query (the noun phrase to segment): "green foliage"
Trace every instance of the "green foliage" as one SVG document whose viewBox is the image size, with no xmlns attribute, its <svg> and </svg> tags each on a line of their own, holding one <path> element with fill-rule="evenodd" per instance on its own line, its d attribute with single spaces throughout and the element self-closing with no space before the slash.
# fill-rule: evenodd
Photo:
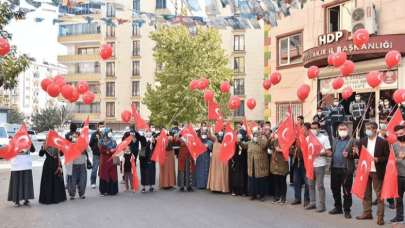
<svg viewBox="0 0 405 228">
<path fill-rule="evenodd" d="M 41 110 L 37 113 L 33 113 L 31 117 L 32 126 L 34 130 L 40 131 L 55 130 L 56 128 L 60 128 L 70 120 L 74 117 L 73 116 L 70 112 L 70 108 L 65 106 L 62 106 L 50 105 L 44 109 Z"/>
<path fill-rule="evenodd" d="M 21 112 L 17 109 L 13 109 L 8 112 L 9 114 L 9 123 L 12 124 L 23 124 L 25 119 L 25 116 L 23 112 Z"/>
<path fill-rule="evenodd" d="M 155 81 L 161 85 L 154 88 L 148 83 L 146 93 L 143 102 L 151 112 L 150 121 L 157 125 L 162 125 L 167 127 L 174 118 L 180 123 L 184 122 L 191 123 L 198 123 L 207 119 L 208 106 L 203 97 L 204 95 L 203 91 L 197 90 L 193 91 L 189 89 L 189 83 L 195 79 L 197 80 L 203 77 L 207 78 L 210 82 L 208 89 L 213 90 L 215 95 L 214 101 L 220 104 L 222 113 L 225 118 L 231 115 L 231 111 L 227 104 L 231 94 L 223 94 L 220 89 L 220 84 L 224 81 L 232 82 L 233 71 L 228 65 L 230 61 L 230 57 L 225 54 L 225 50 L 221 48 L 222 41 L 219 32 L 215 29 L 205 28 L 199 28 L 198 32 L 198 36 L 189 36 L 189 30 L 184 25 L 177 28 L 168 27 L 151 33 L 150 38 L 157 43 L 153 49 L 154 53 L 154 57 L 158 65 L 164 65 L 163 71 L 156 73 Z"/>
<path fill-rule="evenodd" d="M 0 56 L 0 87 L 4 86 L 6 90 L 7 89 L 12 89 L 17 86 L 18 82 L 16 78 L 20 73 L 25 71 L 29 66 L 29 61 L 23 56 L 17 56 L 17 47 L 12 45 L 8 54 L 4 56 Z M 5 27 L 14 16 L 15 16 L 12 10 L 13 7 L 6 2 L 5 2 L 0 5 L 0 37 L 9 41 L 12 39 L 12 34 L 11 34 L 4 30 Z"/>
</svg>

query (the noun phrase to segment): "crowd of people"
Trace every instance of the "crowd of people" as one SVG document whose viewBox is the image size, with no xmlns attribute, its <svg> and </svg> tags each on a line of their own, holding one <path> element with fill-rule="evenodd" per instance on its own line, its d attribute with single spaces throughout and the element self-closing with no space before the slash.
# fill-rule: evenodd
<svg viewBox="0 0 405 228">
<path fill-rule="evenodd" d="M 270 122 L 266 122 L 262 128 L 252 127 L 252 136 L 248 137 L 244 125 L 237 125 L 234 130 L 238 138 L 233 156 L 226 165 L 219 160 L 226 125 L 216 135 L 211 129 L 211 123 L 202 123 L 196 133 L 207 149 L 195 161 L 187 146 L 187 140 L 182 134 L 177 122 L 173 121 L 173 127 L 170 131 L 158 129 L 152 124 L 144 131 L 138 131 L 135 124 L 131 124 L 129 131 L 124 134 L 123 139 L 132 136 L 130 144 L 125 148 L 123 156 L 117 160 L 112 156 L 118 146 L 112 135 L 112 130 L 102 122 L 98 123 L 97 130 L 91 136 L 88 148 L 77 158 L 64 167 L 61 162 L 62 152 L 43 144 L 38 156 L 46 155 L 42 175 L 39 202 L 43 204 L 56 204 L 66 200 L 66 190 L 71 200 L 75 199 L 77 188 L 79 198 L 84 199 L 87 186 L 87 169 L 91 169 L 90 183 L 92 188 L 96 188 L 98 175 L 98 188 L 101 197 L 119 195 L 119 184 L 125 184 L 125 191 L 135 192 L 138 181 L 133 179 L 134 168 L 131 164 L 139 159 L 141 193 L 156 193 L 156 163 L 151 159 L 160 133 L 165 132 L 168 136 L 165 162 L 160 167 L 158 189 L 172 189 L 177 186 L 180 192 L 192 192 L 196 189 L 207 189 L 213 192 L 229 193 L 235 196 L 250 196 L 250 200 L 265 201 L 265 196 L 274 196 L 272 204 L 287 205 L 287 176 L 290 175 L 290 181 L 294 188 L 294 200 L 291 205 L 303 205 L 306 210 L 314 210 L 319 213 L 326 211 L 324 182 L 326 169 L 326 157 L 331 157 L 330 171 L 331 175 L 331 189 L 334 200 L 333 208 L 328 214 L 343 214 L 345 218 L 351 219 L 353 174 L 356 168 L 354 160 L 360 156 L 363 145 L 374 158 L 368 180 L 363 205 L 363 214 L 355 218 L 360 220 L 372 219 L 372 189 L 376 192 L 377 216 L 377 224 L 384 225 L 384 202 L 380 198 L 383 181 L 390 151 L 388 143 L 380 131 L 388 120 L 383 118 L 379 128 L 376 122 L 365 122 L 365 136 L 358 141 L 350 134 L 348 125 L 343 122 L 344 114 L 336 99 L 329 114 L 324 114 L 324 108 L 320 107 L 312 122 L 305 122 L 303 116 L 298 116 L 296 122 L 307 137 L 310 131 L 317 137 L 323 148 L 314 160 L 313 180 L 307 178 L 302 149 L 294 143 L 289 149 L 290 161 L 286 160 L 282 152 L 275 128 L 271 128 Z M 33 144 L 30 149 L 22 151 L 11 161 L 11 173 L 8 200 L 14 202 L 16 207 L 20 207 L 20 201 L 24 200 L 25 205 L 30 205 L 29 200 L 34 198 L 31 160 L 30 153 L 35 151 Z M 402 199 L 405 188 L 405 126 L 398 125 L 394 129 L 399 142 L 392 145 L 397 159 L 399 196 L 396 200 L 396 216 L 389 223 L 404 223 L 403 203 Z M 71 130 L 65 137 L 73 143 L 77 142 L 79 135 L 75 124 L 71 124 Z M 94 159 L 90 162 L 88 155 L 91 151 Z M 333 126 L 333 130 L 326 130 L 325 126 Z M 123 179 L 119 183 L 118 169 Z M 394 199 L 389 199 L 390 205 L 395 205 Z M 177 173 L 175 162 L 176 156 L 178 160 Z M 323 135 L 320 130 L 325 130 L 328 136 Z"/>
</svg>

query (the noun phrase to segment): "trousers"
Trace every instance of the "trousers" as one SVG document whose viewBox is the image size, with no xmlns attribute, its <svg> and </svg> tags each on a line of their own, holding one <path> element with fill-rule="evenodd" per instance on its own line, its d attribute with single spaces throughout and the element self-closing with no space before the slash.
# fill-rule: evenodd
<svg viewBox="0 0 405 228">
<path fill-rule="evenodd" d="M 334 202 L 334 207 L 339 210 L 342 210 L 342 208 L 341 189 L 343 189 L 343 208 L 345 212 L 349 212 L 351 211 L 352 201 L 352 196 L 351 192 L 353 181 L 353 174 L 347 174 L 347 170 L 343 168 L 332 168 L 331 173 L 331 188 L 333 196 L 335 203 Z"/>
<path fill-rule="evenodd" d="M 319 196 L 319 200 L 317 210 L 321 210 L 325 209 L 325 193 L 324 182 L 325 170 L 325 166 L 320 166 L 322 167 L 314 167 L 314 179 L 312 180 L 308 179 L 309 192 L 310 198 L 310 205 L 316 205 L 316 196 L 315 183 L 317 186 Z"/>
</svg>

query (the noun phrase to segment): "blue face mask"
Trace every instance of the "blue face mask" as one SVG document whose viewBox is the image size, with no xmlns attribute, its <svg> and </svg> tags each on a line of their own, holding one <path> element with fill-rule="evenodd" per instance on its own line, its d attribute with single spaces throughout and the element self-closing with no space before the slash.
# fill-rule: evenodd
<svg viewBox="0 0 405 228">
<path fill-rule="evenodd" d="M 384 124 L 380 123 L 380 128 L 383 130 L 385 130 L 387 126 L 387 124 Z"/>
<path fill-rule="evenodd" d="M 318 135 L 318 131 L 316 130 L 311 129 L 311 131 L 316 137 Z"/>
<path fill-rule="evenodd" d="M 373 132 L 370 130 L 366 130 L 366 134 L 369 138 L 372 134 L 373 136 Z"/>
<path fill-rule="evenodd" d="M 241 139 L 244 137 L 240 134 L 238 134 L 238 138 Z"/>
<path fill-rule="evenodd" d="M 152 135 L 152 133 L 151 132 L 147 132 L 146 135 L 149 139 Z"/>
<path fill-rule="evenodd" d="M 181 137 L 182 141 L 185 143 L 188 141 L 183 137 Z"/>
<path fill-rule="evenodd" d="M 221 130 L 218 134 L 218 136 L 222 137 L 223 136 L 223 132 Z"/>
</svg>

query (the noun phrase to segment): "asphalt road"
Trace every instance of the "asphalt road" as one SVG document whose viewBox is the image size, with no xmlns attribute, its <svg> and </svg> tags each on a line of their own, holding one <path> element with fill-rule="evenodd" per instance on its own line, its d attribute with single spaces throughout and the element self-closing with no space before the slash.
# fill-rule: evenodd
<svg viewBox="0 0 405 228">
<path fill-rule="evenodd" d="M 309 211 L 304 210 L 303 205 L 293 206 L 289 204 L 285 206 L 271 204 L 272 197 L 266 197 L 266 202 L 249 201 L 247 197 L 234 197 L 228 194 L 214 193 L 207 190 L 197 190 L 193 192 L 180 193 L 177 188 L 173 190 L 164 190 L 158 189 L 156 193 L 141 194 L 139 190 L 135 193 L 123 192 L 125 186 L 120 184 L 120 195 L 103 197 L 99 196 L 98 188 L 92 189 L 88 180 L 85 200 L 77 198 L 55 205 L 42 205 L 38 203 L 42 165 L 45 158 L 39 157 L 36 151 L 32 156 L 35 200 L 31 201 L 32 207 L 23 206 L 14 209 L 14 203 L 7 201 L 10 172 L 10 163 L 0 159 L 0 227 L 110 227 L 191 227 L 195 228 L 202 227 L 230 227 L 234 228 L 239 227 L 243 228 L 250 227 L 326 227 L 378 227 L 376 223 L 376 206 L 373 206 L 374 221 L 358 221 L 353 217 L 362 213 L 362 203 L 355 195 L 353 198 L 352 219 L 345 219 L 343 215 L 330 215 L 326 212 L 317 213 L 313 210 Z M 333 200 L 330 188 L 330 179 L 327 175 L 325 179 L 325 185 L 327 196 L 326 210 L 333 210 Z M 386 227 L 390 226 L 387 221 L 393 218 L 394 210 L 389 209 L 386 202 L 385 219 Z M 294 191 L 292 186 L 288 186 L 287 199 L 290 204 L 294 199 Z M 35 148 L 39 151 L 41 143 L 34 142 Z M 158 184 L 158 173 L 156 182 Z"/>
</svg>

